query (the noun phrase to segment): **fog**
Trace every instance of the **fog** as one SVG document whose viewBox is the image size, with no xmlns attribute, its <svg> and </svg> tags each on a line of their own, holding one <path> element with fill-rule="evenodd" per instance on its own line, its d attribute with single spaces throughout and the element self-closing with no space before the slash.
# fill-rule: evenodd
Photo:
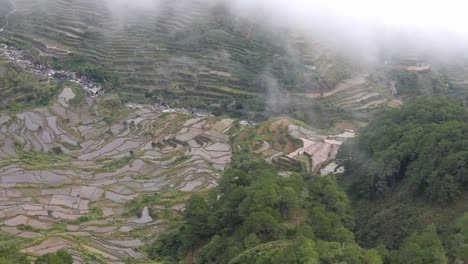
<svg viewBox="0 0 468 264">
<path fill-rule="evenodd" d="M 373 60 L 382 49 L 404 49 L 434 55 L 447 56 L 451 54 L 465 53 L 465 47 L 468 42 L 468 17 L 465 13 L 468 8 L 468 2 L 456 0 L 310 0 L 197 0 L 202 4 L 210 5 L 222 1 L 228 4 L 235 15 L 254 21 L 291 29 L 309 37 L 313 40 L 327 42 L 327 46 L 341 50 L 368 60 Z M 152 9 L 157 13 L 162 3 L 176 5 L 184 12 L 184 1 L 198 1 L 196 0 L 173 1 L 161 0 L 106 0 L 111 9 L 124 13 L 128 10 L 141 9 L 145 10 Z"/>
<path fill-rule="evenodd" d="M 468 8 L 468 2 L 457 0 L 363 0 L 291 0 L 287 1 L 275 0 L 238 0 L 232 2 L 233 8 L 237 13 L 251 16 L 257 14 L 267 15 L 270 22 L 302 31 L 306 35 L 328 41 L 340 49 L 348 48 L 355 52 L 369 56 L 383 48 L 397 48 L 414 49 L 434 55 L 447 55 L 451 53 L 465 52 L 468 41 L 468 17 L 465 12 Z M 343 43 L 347 44 L 345 48 Z"/>
<path fill-rule="evenodd" d="M 306 21 L 313 16 L 326 17 L 333 19 L 337 19 L 342 22 L 351 23 L 361 22 L 391 26 L 401 29 L 410 29 L 436 31 L 446 31 L 456 33 L 468 33 L 466 10 L 468 6 L 468 2 L 457 0 L 373 0 L 292 0 L 287 1 L 275 0 L 236 0 L 235 5 L 241 8 L 248 8 L 253 9 L 264 8 L 274 13 L 275 16 L 300 22 Z"/>
<path fill-rule="evenodd" d="M 392 41 L 395 37 L 399 41 L 404 40 L 416 42 L 422 40 L 434 42 L 432 46 L 437 47 L 450 44 L 459 46 L 468 42 L 468 16 L 466 12 L 468 8 L 468 2 L 460 0 L 287 0 L 148 0 L 101 0 L 107 3 L 110 10 L 121 14 L 138 9 L 158 13 L 163 5 L 169 4 L 177 7 L 182 12 L 186 11 L 185 2 L 192 1 L 206 5 L 211 5 L 221 2 L 228 4 L 236 15 L 301 31 L 306 34 L 311 34 L 327 36 L 331 41 L 335 38 L 340 41 L 344 39 L 353 43 L 361 42 L 367 44 L 370 40 L 383 42 Z M 11 2 L 22 2 L 18 0 L 0 0 L 0 5 L 4 7 Z M 33 0 L 40 3 L 53 0 Z"/>
</svg>

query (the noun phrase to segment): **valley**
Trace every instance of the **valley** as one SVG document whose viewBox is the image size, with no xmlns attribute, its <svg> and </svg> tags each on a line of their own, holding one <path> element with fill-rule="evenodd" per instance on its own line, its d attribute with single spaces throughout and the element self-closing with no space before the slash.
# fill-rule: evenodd
<svg viewBox="0 0 468 264">
<path fill-rule="evenodd" d="M 423 49 L 406 53 L 404 48 L 373 49 L 361 59 L 358 55 L 366 50 L 331 41 L 332 33 L 302 31 L 282 24 L 283 20 L 269 21 L 267 15 L 255 9 L 236 10 L 237 1 L 203 0 L 114 1 L 100 0 L 0 0 L 0 263 L 10 264 L 193 263 L 373 263 L 468 263 L 466 197 L 466 155 L 468 75 L 466 59 L 461 55 L 453 60 L 430 55 Z"/>
<path fill-rule="evenodd" d="M 84 263 L 92 256 L 105 263 L 121 263 L 125 260 L 144 261 L 147 257 L 137 249 L 149 241 L 168 225 L 168 221 L 180 214 L 188 195 L 194 191 L 203 191 L 216 186 L 219 174 L 231 160 L 233 146 L 231 139 L 233 131 L 255 132 L 258 126 L 240 125 L 238 120 L 196 115 L 173 109 L 162 109 L 147 105 L 130 104 L 124 105 L 112 98 L 112 93 L 94 97 L 84 94 L 85 90 L 79 86 L 65 86 L 48 107 L 36 108 L 10 115 L 2 115 L 0 119 L 0 219 L 0 231 L 26 239 L 22 252 L 40 255 L 68 248 L 77 263 Z M 280 126 L 293 136 L 306 142 L 316 142 L 314 147 L 308 145 L 287 156 L 289 150 L 283 150 L 264 141 L 265 146 L 255 151 L 274 163 L 285 158 L 292 160 L 297 156 L 310 159 L 310 171 L 319 171 L 319 165 L 333 158 L 341 141 L 331 140 L 342 136 L 327 136 L 281 120 L 265 125 L 265 131 Z M 151 208 L 151 215 L 158 217 L 139 223 L 138 214 L 128 213 L 127 204 L 138 196 L 155 193 L 161 194 L 161 205 Z M 341 140 L 354 134 L 348 133 Z"/>
</svg>

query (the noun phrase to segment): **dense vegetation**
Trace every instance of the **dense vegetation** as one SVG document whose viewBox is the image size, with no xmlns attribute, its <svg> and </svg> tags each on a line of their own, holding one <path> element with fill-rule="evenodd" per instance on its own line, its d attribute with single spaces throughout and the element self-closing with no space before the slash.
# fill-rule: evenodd
<svg viewBox="0 0 468 264">
<path fill-rule="evenodd" d="M 381 259 L 376 251 L 363 249 L 356 244 L 351 231 L 354 225 L 348 199 L 333 177 L 322 178 L 303 175 L 296 173 L 286 178 L 277 175 L 275 168 L 261 160 L 243 153 L 224 173 L 217 188 L 206 197 L 195 193 L 186 206 L 183 224 L 164 233 L 147 249 L 152 258 L 168 263 L 175 263 L 186 258 L 191 258 L 197 263 L 374 263 L 381 263 Z"/>
<path fill-rule="evenodd" d="M 23 70 L 11 64 L 4 63 L 0 60 L 0 92 L 2 96 L 0 99 L 0 110 L 4 110 L 17 111 L 26 107 L 46 106 L 50 101 L 56 95 L 60 88 L 59 84 L 49 84 L 45 82 L 43 77 L 34 74 Z"/>
<path fill-rule="evenodd" d="M 419 96 L 446 95 L 450 92 L 454 92 L 447 79 L 446 75 L 439 74 L 435 72 L 416 72 L 408 71 L 405 69 L 393 69 L 388 73 L 392 78 L 396 80 L 396 86 L 399 95 L 404 96 L 412 96 L 410 97 Z"/>
<path fill-rule="evenodd" d="M 50 253 L 37 257 L 35 261 L 32 262 L 29 260 L 27 255 L 19 251 L 19 245 L 21 241 L 19 238 L 13 235 L 9 235 L 0 233 L 0 264 L 28 264 L 32 263 L 39 264 L 73 264 L 73 259 L 70 253 L 65 250 L 60 250 L 54 253 Z"/>
<path fill-rule="evenodd" d="M 373 123 L 363 130 L 357 141 L 350 144 L 342 152 L 348 159 L 346 166 L 353 179 L 350 189 L 353 195 L 374 199 L 391 195 L 398 187 L 405 185 L 409 188 L 407 192 L 417 196 L 423 196 L 430 202 L 450 202 L 457 198 L 468 186 L 468 110 L 462 106 L 444 99 L 437 99 L 423 98 L 405 106 L 400 110 L 388 110 L 377 118 Z"/>
<path fill-rule="evenodd" d="M 356 140 L 347 142 L 340 151 L 339 157 L 344 160 L 347 176 L 343 179 L 352 198 L 356 219 L 355 235 L 360 245 L 375 246 L 381 242 L 390 249 L 412 247 L 415 242 L 430 238 L 432 244 L 421 245 L 417 247 L 438 247 L 430 252 L 439 252 L 444 249 L 434 240 L 441 240 L 450 261 L 460 257 L 466 257 L 466 253 L 462 253 L 464 246 L 464 235 L 460 231 L 464 222 L 460 220 L 454 225 L 454 219 L 463 215 L 468 209 L 465 202 L 467 190 L 468 151 L 468 111 L 460 103 L 438 98 L 419 98 L 405 105 L 400 109 L 390 109 L 377 116 L 374 122 L 364 129 Z M 410 263 L 430 263 L 422 257 L 422 252 L 419 260 Z M 401 254 L 415 254 L 416 248 Z M 417 230 L 422 233 L 418 236 L 412 233 Z M 455 243 L 459 249 L 455 250 L 451 248 Z M 432 263 L 446 263 L 440 259 Z M 425 227 L 433 223 L 438 227 Z"/>
<path fill-rule="evenodd" d="M 370 263 L 447 263 L 468 262 L 468 166 L 468 112 L 465 106 L 445 99 L 421 98 L 404 104 L 402 109 L 385 110 L 354 140 L 347 141 L 338 155 L 347 169 L 343 177 L 308 175 L 300 161 L 293 160 L 272 166 L 252 154 L 265 140 L 279 152 L 300 146 L 301 142 L 288 134 L 286 125 L 271 130 L 266 126 L 261 130 L 245 128 L 241 133 L 243 138 L 233 149 L 235 162 L 223 172 L 217 188 L 192 195 L 182 216 L 170 208 L 184 202 L 190 194 L 180 192 L 143 194 L 125 204 L 129 214 L 136 215 L 146 206 L 153 217 L 174 225 L 144 248 L 151 258 L 162 263 Z M 106 120 L 109 124 L 125 100 L 168 104 L 174 107 L 198 107 L 221 115 L 258 120 L 285 114 L 318 128 L 330 128 L 339 120 L 361 121 L 370 115 L 372 106 L 363 94 L 393 100 L 386 86 L 390 79 L 402 98 L 451 94 L 456 90 L 445 76 L 432 71 L 416 72 L 402 68 L 387 70 L 371 78 L 371 84 L 383 89 L 367 90 L 367 82 L 341 91 L 333 97 L 311 99 L 303 94 L 314 92 L 323 93 L 347 78 L 354 77 L 352 68 L 347 60 L 331 54 L 306 54 L 309 47 L 285 31 L 263 26 L 236 16 L 224 4 L 204 6 L 200 3 L 184 6 L 184 12 L 179 12 L 169 1 L 157 11 L 147 10 L 117 26 L 107 12 L 103 1 L 87 0 L 78 1 L 50 0 L 40 8 L 31 1 L 19 1 L 23 5 L 8 29 L 8 41 L 30 52 L 33 46 L 43 54 L 58 52 L 62 57 L 41 58 L 54 68 L 77 72 L 117 92 L 103 96 L 102 104 L 110 113 Z M 2 62 L 0 66 L 0 110 L 18 111 L 26 107 L 46 106 L 62 87 L 39 76 Z M 0 235 L 0 264 L 45 263 L 67 264 L 73 262 L 71 255 L 64 251 L 37 257 L 18 252 L 21 244 L 14 236 Z M 24 163 L 26 169 L 51 168 L 58 162 L 70 159 L 60 147 L 48 153 L 18 152 L 18 161 Z M 140 155 L 134 152 L 119 159 L 102 160 L 102 171 L 114 171 L 130 163 Z M 76 220 L 74 224 L 100 219 L 104 212 L 91 202 L 89 212 Z M 69 103 L 75 105 L 83 101 L 84 91 L 78 87 L 77 97 Z M 171 165 L 188 160 L 190 156 L 181 154 Z M 48 46 L 61 46 L 65 52 L 51 51 Z M 19 225 L 17 230 L 30 231 L 31 226 Z M 280 176 L 280 169 L 292 172 L 289 176 Z M 81 147 L 63 143 L 68 150 Z M 75 12 L 72 21 L 65 9 Z M 154 209 L 167 204 L 165 211 Z"/>
<path fill-rule="evenodd" d="M 453 205 L 465 191 L 467 135 L 467 111 L 460 104 L 443 99 L 423 98 L 407 104 L 401 109 L 387 110 L 368 126 L 356 140 L 348 142 L 340 153 L 349 173 L 343 179 L 353 200 L 349 202 L 347 195 L 333 177 L 319 177 L 297 172 L 287 177 L 278 176 L 277 168 L 245 152 L 238 152 L 231 167 L 225 170 L 218 186 L 208 194 L 194 194 L 188 203 L 181 223 L 161 235 L 147 250 L 151 257 L 164 263 L 174 263 L 181 261 L 201 263 L 447 263 L 468 258 L 467 232 L 468 228 L 468 215 L 464 206 L 451 216 L 457 216 L 444 221 L 436 217 L 417 222 L 417 214 L 424 210 L 424 215 L 433 214 L 437 216 L 437 204 Z"/>
<path fill-rule="evenodd" d="M 41 256 L 36 259 L 35 264 L 72 264 L 73 262 L 72 256 L 66 251 L 64 250 L 60 250 L 55 253 L 49 253 Z"/>
<path fill-rule="evenodd" d="M 116 88 L 120 86 L 120 80 L 119 76 L 109 69 L 109 66 L 101 62 L 97 62 L 93 61 L 86 57 L 78 54 L 70 54 L 62 58 L 54 57 L 50 59 L 50 63 L 52 68 L 58 70 L 64 70 L 73 71 L 83 75 L 99 83 L 106 85 L 106 88 Z"/>
<path fill-rule="evenodd" d="M 18 243 L 18 238 L 12 235 L 0 234 L 0 264 L 26 264 L 30 263 L 27 259 L 25 255 L 19 252 Z"/>
</svg>

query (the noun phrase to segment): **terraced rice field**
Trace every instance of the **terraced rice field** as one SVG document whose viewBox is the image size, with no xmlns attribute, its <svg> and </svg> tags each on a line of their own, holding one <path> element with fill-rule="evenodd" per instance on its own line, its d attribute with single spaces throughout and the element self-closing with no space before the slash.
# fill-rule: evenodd
<svg viewBox="0 0 468 264">
<path fill-rule="evenodd" d="M 259 77 L 266 71 L 279 81 L 280 86 L 293 95 L 309 101 L 322 100 L 346 111 L 352 111 L 358 116 L 366 116 L 371 110 L 381 106 L 398 104 L 390 83 L 395 80 L 379 80 L 377 84 L 369 79 L 376 72 L 354 69 L 349 61 L 338 56 L 337 52 L 329 49 L 319 41 L 304 40 L 297 32 L 287 32 L 283 29 L 261 25 L 255 21 L 239 19 L 223 9 L 223 5 L 214 5 L 211 1 L 193 0 L 163 1 L 151 8 L 142 9 L 117 5 L 105 0 L 49 0 L 45 1 L 15 0 L 16 12 L 11 16 L 9 25 L 0 37 L 13 42 L 28 43 L 43 55 L 50 56 L 78 53 L 96 61 L 105 62 L 123 81 L 118 91 L 123 97 L 136 101 L 158 100 L 162 98 L 203 108 L 218 109 L 234 101 L 240 102 L 247 111 L 261 112 L 265 110 L 267 88 L 259 84 Z M 449 78 L 455 86 L 465 87 L 465 77 L 452 69 Z"/>
<path fill-rule="evenodd" d="M 346 139 L 353 138 L 355 134 L 354 130 L 349 129 L 340 134 L 326 135 L 320 132 L 309 129 L 293 123 L 286 119 L 281 118 L 269 124 L 269 128 L 263 127 L 261 129 L 268 129 L 270 134 L 275 134 L 275 130 L 281 127 L 287 131 L 287 135 L 298 140 L 302 141 L 302 146 L 296 147 L 292 147 L 291 142 L 287 143 L 290 139 L 286 140 L 282 147 L 280 141 L 284 140 L 284 138 L 269 139 L 254 143 L 254 152 L 263 155 L 268 162 L 281 166 L 284 165 L 294 165 L 294 161 L 302 162 L 305 166 L 305 170 L 324 176 L 335 172 L 339 166 L 323 168 L 335 159 L 339 148 Z M 260 133 L 265 131 L 256 131 Z"/>
<path fill-rule="evenodd" d="M 126 259 L 145 259 L 145 255 L 134 249 L 153 238 L 159 229 L 164 228 L 164 220 L 142 221 L 135 215 L 126 215 L 125 203 L 143 193 L 164 193 L 178 191 L 186 192 L 205 189 L 216 185 L 218 174 L 231 160 L 231 149 L 228 136 L 224 133 L 234 121 L 197 117 L 174 113 L 168 114 L 158 113 L 149 108 L 122 111 L 118 118 L 111 122 L 105 120 L 99 100 L 88 98 L 85 104 L 73 107 L 70 102 L 75 96 L 72 90 L 66 87 L 50 107 L 31 110 L 11 116 L 1 115 L 0 123 L 0 231 L 14 234 L 32 239 L 31 244 L 22 251 L 38 254 L 53 252 L 62 248 L 70 248 L 79 264 L 90 255 L 96 255 L 106 263 L 121 263 Z M 97 207 L 103 212 L 99 217 L 90 221 L 83 221 L 79 217 L 88 216 Z M 183 208 L 183 204 L 175 204 L 161 210 L 179 210 Z"/>
<path fill-rule="evenodd" d="M 106 62 L 123 80 L 119 93 L 141 101 L 146 92 L 151 92 L 156 95 L 165 90 L 165 96 L 177 95 L 178 99 L 191 101 L 202 98 L 205 105 L 216 105 L 236 99 L 241 101 L 245 99 L 261 100 L 265 89 L 258 85 L 258 76 L 269 68 L 285 89 L 292 90 L 298 88 L 307 91 L 326 90 L 336 84 L 327 80 L 333 73 L 335 63 L 332 52 L 318 48 L 316 43 L 303 44 L 298 37 L 285 38 L 283 29 L 263 27 L 253 21 L 239 22 L 237 18 L 221 12 L 222 7 L 214 5 L 208 1 L 161 1 L 158 6 L 144 10 L 125 7 L 125 14 L 103 0 L 50 0 L 46 1 L 14 0 L 17 10 L 11 18 L 11 23 L 2 36 L 8 40 L 29 43 L 43 55 L 61 56 L 71 53 L 83 54 L 92 60 Z M 295 84 L 283 78 L 289 78 L 291 64 L 294 64 Z M 295 55 L 290 52 L 291 48 Z"/>
<path fill-rule="evenodd" d="M 123 263 L 130 260 L 134 263 L 146 260 L 146 255 L 138 251 L 138 247 L 152 241 L 166 226 L 172 215 L 180 213 L 191 191 L 202 191 L 217 185 L 219 174 L 231 160 L 232 148 L 228 132 L 238 121 L 226 118 L 202 117 L 178 113 L 160 113 L 148 105 L 139 109 L 105 108 L 106 96 L 89 98 L 80 103 L 76 101 L 77 96 L 72 88 L 65 87 L 49 107 L 32 109 L 12 115 L 0 115 L 0 231 L 30 239 L 22 250 L 28 253 L 39 255 L 66 248 L 72 253 L 77 263 L 84 263 L 91 259 L 97 259 L 104 263 Z M 268 162 L 277 163 L 277 159 L 304 160 L 310 171 L 318 172 L 328 161 L 333 160 L 342 141 L 355 135 L 352 131 L 332 136 L 326 136 L 280 119 L 268 125 L 273 131 L 280 126 L 287 124 L 286 133 L 304 142 L 303 147 L 296 150 L 292 144 L 287 145 L 282 152 L 277 150 L 266 141 L 256 152 L 262 154 Z M 161 204 L 151 208 L 152 212 L 145 206 L 140 216 L 130 212 L 128 202 L 142 195 L 161 195 Z M 336 168 L 329 169 L 332 174 Z"/>
<path fill-rule="evenodd" d="M 332 89 L 322 93 L 317 92 L 304 94 L 308 98 L 327 101 L 331 102 L 335 106 L 357 114 L 364 112 L 364 113 L 381 106 L 387 105 L 390 102 L 396 98 L 391 93 L 391 84 L 387 85 L 388 87 L 379 88 L 368 80 L 368 74 L 361 74 L 345 80 L 339 83 Z"/>
</svg>

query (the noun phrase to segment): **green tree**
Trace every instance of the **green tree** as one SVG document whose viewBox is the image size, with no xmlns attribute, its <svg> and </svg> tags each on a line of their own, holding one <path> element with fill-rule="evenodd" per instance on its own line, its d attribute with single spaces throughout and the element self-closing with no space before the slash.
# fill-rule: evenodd
<svg viewBox="0 0 468 264">
<path fill-rule="evenodd" d="M 210 208 L 205 199 L 202 195 L 198 193 L 194 193 L 187 203 L 184 213 L 185 218 L 187 222 L 190 226 L 194 227 L 192 231 L 194 234 L 200 237 L 205 237 L 211 235 L 212 231 L 209 226 L 208 222 L 208 218 L 210 214 Z"/>
<path fill-rule="evenodd" d="M 24 254 L 21 253 L 18 248 L 17 243 L 17 242 L 13 236 L 8 235 L 0 234 L 0 263 L 3 264 L 28 264 L 29 262 Z"/>
<path fill-rule="evenodd" d="M 293 212 L 299 208 L 299 199 L 298 199 L 296 191 L 291 187 L 287 187 L 280 189 L 279 193 L 280 197 L 279 203 L 279 207 L 281 214 L 287 218 L 290 218 L 293 214 Z"/>
<path fill-rule="evenodd" d="M 392 263 L 425 264 L 441 264 L 448 263 L 448 260 L 445 251 L 439 238 L 437 234 L 435 225 L 431 225 L 426 228 L 426 230 L 419 234 L 416 233 L 412 235 L 407 239 L 406 239 L 401 247 L 398 251 L 392 252 Z"/>
<path fill-rule="evenodd" d="M 73 264 L 73 260 L 72 256 L 66 251 L 64 250 L 60 250 L 55 253 L 49 253 L 41 256 L 36 259 L 35 264 Z"/>
<path fill-rule="evenodd" d="M 465 143 L 468 139 L 468 110 L 459 104 L 445 99 L 437 98 L 420 98 L 403 106 L 401 110 L 386 110 L 373 121 L 369 126 L 365 128 L 355 142 L 347 143 L 338 155 L 344 162 L 348 176 L 352 176 L 352 182 L 349 191 L 357 197 L 374 199 L 383 198 L 395 189 L 402 185 L 407 185 L 412 195 L 417 196 L 423 196 L 433 202 L 449 202 L 454 200 L 468 187 L 466 178 L 468 154 Z"/>
<path fill-rule="evenodd" d="M 274 217 L 269 214 L 265 212 L 254 212 L 247 217 L 243 225 L 244 233 L 249 234 L 253 233 L 262 241 L 268 241 L 276 238 L 279 236 L 280 228 L 277 221 Z"/>
</svg>

